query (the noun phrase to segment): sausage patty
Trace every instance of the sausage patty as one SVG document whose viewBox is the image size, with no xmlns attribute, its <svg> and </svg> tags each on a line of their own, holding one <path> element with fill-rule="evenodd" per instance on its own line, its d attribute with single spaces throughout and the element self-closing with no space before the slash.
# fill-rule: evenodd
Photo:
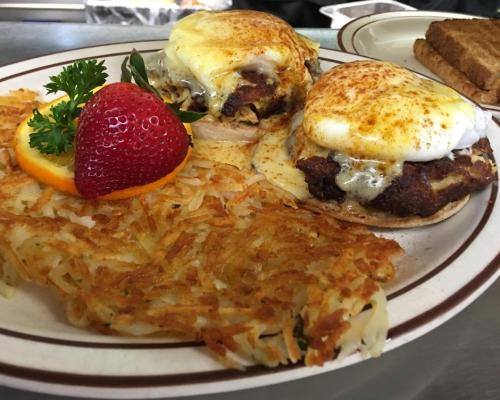
<svg viewBox="0 0 500 400">
<path fill-rule="evenodd" d="M 263 119 L 286 112 L 294 112 L 303 106 L 306 94 L 305 89 L 300 87 L 293 87 L 291 93 L 285 93 L 279 88 L 280 82 L 260 72 L 252 70 L 242 70 L 240 73 L 242 79 L 236 89 L 227 98 L 222 107 L 221 112 L 223 116 L 232 118 L 236 117 L 243 122 L 254 124 Z M 187 103 L 187 108 L 192 111 L 205 112 L 208 110 L 205 95 L 198 93 L 192 93 Z M 317 59 L 310 59 L 305 61 L 305 65 L 314 81 L 320 76 L 321 72 L 320 64 Z M 177 89 L 174 87 L 170 87 L 165 90 L 175 93 Z"/>
<path fill-rule="evenodd" d="M 225 116 L 234 117 L 237 112 L 244 106 L 249 106 L 256 114 L 260 118 L 265 118 L 271 115 L 285 111 L 286 103 L 282 97 L 276 97 L 276 83 L 265 75 L 254 71 L 242 71 L 241 74 L 245 81 L 242 85 L 238 86 L 236 90 L 229 95 L 222 108 L 222 112 Z"/>
<path fill-rule="evenodd" d="M 493 162 L 492 151 L 488 139 L 484 138 L 473 145 L 470 154 L 460 151 L 453 151 L 453 159 L 447 157 L 427 162 L 405 162 L 403 166 L 403 173 L 392 181 L 390 185 L 379 195 L 365 204 L 374 208 L 392 213 L 403 217 L 413 215 L 427 217 L 435 213 L 447 204 L 460 199 L 473 192 L 483 189 L 493 181 L 495 176 L 495 167 Z M 313 157 L 306 159 L 299 159 L 295 165 L 304 172 L 310 194 L 323 201 L 332 200 L 342 203 L 345 199 L 347 193 L 343 191 L 335 184 L 335 178 L 341 169 L 339 165 L 330 154 L 328 157 Z"/>
</svg>

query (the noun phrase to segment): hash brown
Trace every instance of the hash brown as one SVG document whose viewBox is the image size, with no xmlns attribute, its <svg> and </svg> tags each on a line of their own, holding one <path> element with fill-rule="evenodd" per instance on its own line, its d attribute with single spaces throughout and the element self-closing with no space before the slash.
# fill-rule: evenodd
<svg viewBox="0 0 500 400">
<path fill-rule="evenodd" d="M 292 196 L 268 183 L 263 176 L 227 165 L 193 157 L 177 179 L 160 190 L 127 200 L 91 202 L 61 193 L 36 181 L 17 168 L 9 147 L 14 125 L 29 114 L 24 91 L 0 100 L 0 118 L 0 127 L 9 122 L 11 127 L 3 132 L 0 172 L 0 279 L 14 285 L 20 279 L 55 288 L 65 306 L 68 318 L 76 326 L 93 328 L 105 334 L 138 335 L 166 335 L 203 341 L 225 365 L 240 367 L 247 362 L 256 362 L 269 366 L 304 360 L 306 365 L 320 365 L 337 355 L 342 356 L 356 350 L 373 355 L 380 354 L 388 327 L 385 295 L 379 285 L 394 277 L 392 259 L 402 251 L 396 242 L 374 236 L 363 226 L 338 221 L 327 214 L 320 215 L 298 208 Z"/>
</svg>

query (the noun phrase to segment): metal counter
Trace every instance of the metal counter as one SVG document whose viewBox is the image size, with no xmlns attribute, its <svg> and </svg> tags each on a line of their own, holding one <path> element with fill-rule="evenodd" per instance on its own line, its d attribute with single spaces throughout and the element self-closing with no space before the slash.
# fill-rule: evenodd
<svg viewBox="0 0 500 400">
<path fill-rule="evenodd" d="M 435 399 L 472 400 L 500 400 L 500 281 L 497 281 L 489 290 L 462 312 L 440 327 L 420 338 L 395 350 L 385 353 L 382 357 L 331 372 L 282 384 L 236 392 L 195 397 L 187 397 L 183 399 L 231 400 L 272 399 L 302 400 L 306 399 L 323 400 L 345 400 L 349 399 L 372 400 L 431 400 Z M 168 31 L 161 27 L 92 26 L 79 24 L 0 23 L 0 65 L 54 52 L 92 45 L 143 40 L 161 39 L 168 37 Z M 54 400 L 63 398 L 0 387 L 0 400 Z M 336 32 L 328 29 L 301 29 L 299 31 L 321 42 L 322 47 L 336 48 Z M 69 391 L 68 398 L 75 399 Z"/>
</svg>

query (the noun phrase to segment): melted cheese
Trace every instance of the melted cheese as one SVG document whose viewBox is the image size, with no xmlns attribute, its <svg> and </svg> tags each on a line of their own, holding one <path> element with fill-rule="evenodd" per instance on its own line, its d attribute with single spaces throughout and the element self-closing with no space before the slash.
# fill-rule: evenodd
<svg viewBox="0 0 500 400">
<path fill-rule="evenodd" d="M 246 10 L 234 10 L 221 12 L 198 12 L 182 19 L 173 28 L 165 49 L 166 65 L 169 83 L 175 86 L 188 87 L 205 97 L 210 111 L 216 114 L 220 111 L 227 98 L 235 89 L 241 80 L 240 70 L 255 70 L 279 81 L 279 89 L 285 94 L 291 94 L 295 86 L 308 86 L 312 84 L 312 79 L 305 65 L 305 61 L 317 58 L 318 45 L 306 38 L 299 35 L 284 21 L 269 14 Z"/>
<path fill-rule="evenodd" d="M 241 170 L 250 170 L 252 167 L 252 152 L 253 144 L 243 142 L 217 141 L 209 139 L 201 139 L 193 138 L 193 156 L 208 160 L 232 165 Z"/>
<path fill-rule="evenodd" d="M 300 127 L 288 135 L 287 128 L 271 132 L 264 136 L 255 147 L 252 163 L 256 170 L 261 173 L 273 184 L 291 193 L 299 199 L 303 200 L 310 197 L 304 173 L 295 167 L 295 160 L 302 158 L 307 158 L 315 156 L 328 157 L 330 150 L 318 146 L 304 136 L 302 131 Z M 403 162 L 388 162 L 368 160 L 362 160 L 350 157 L 342 153 L 335 153 L 332 158 L 341 166 L 341 171 L 337 174 L 335 183 L 351 197 L 364 202 L 370 201 L 385 190 L 391 183 L 393 179 L 402 173 Z"/>
<path fill-rule="evenodd" d="M 299 112 L 292 118 L 292 132 L 287 140 L 288 147 L 292 160 L 307 159 L 316 156 L 327 158 L 333 154 L 333 159 L 340 165 L 341 169 L 335 178 L 335 182 L 338 187 L 350 195 L 348 196 L 364 202 L 372 200 L 381 193 L 391 184 L 393 179 L 402 174 L 403 162 L 395 161 L 365 160 L 353 157 L 343 153 L 338 152 L 334 152 L 324 147 L 319 146 L 305 135 L 304 131 L 300 125 L 303 121 Z"/>
<path fill-rule="evenodd" d="M 370 61 L 360 61 L 341 65 L 330 70 L 319 79 L 309 93 L 306 103 L 303 127 L 309 138 L 320 145 L 336 151 L 368 159 L 385 160 L 428 161 L 446 156 L 454 149 L 469 145 L 480 137 L 485 136 L 485 121 L 487 117 L 481 110 L 473 106 L 452 89 L 430 80 L 420 78 L 406 69 L 386 62 Z"/>
<path fill-rule="evenodd" d="M 335 178 L 335 182 L 339 188 L 348 193 L 355 198 L 364 201 L 368 201 L 372 200 L 384 191 L 391 183 L 394 178 L 402 174 L 403 168 L 403 162 L 399 161 L 387 162 L 371 160 L 360 160 L 338 152 L 334 154 L 333 159 L 340 165 L 341 169 Z"/>
<path fill-rule="evenodd" d="M 256 170 L 264 175 L 269 182 L 291 193 L 297 198 L 302 200 L 310 197 L 307 184 L 303 172 L 296 168 L 293 161 L 291 160 L 287 146 L 288 129 L 281 129 L 281 130 L 270 132 L 260 139 L 255 148 L 252 162 Z"/>
</svg>

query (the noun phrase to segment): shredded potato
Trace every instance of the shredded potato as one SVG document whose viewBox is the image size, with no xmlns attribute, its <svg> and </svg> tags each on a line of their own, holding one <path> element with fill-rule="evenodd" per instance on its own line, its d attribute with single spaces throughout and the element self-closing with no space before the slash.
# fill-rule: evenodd
<svg viewBox="0 0 500 400">
<path fill-rule="evenodd" d="M 6 284 L 15 285 L 20 279 L 55 288 L 66 307 L 68 319 L 76 326 L 92 328 L 105 334 L 138 335 L 165 335 L 204 341 L 215 356 L 227 365 L 238 368 L 253 362 L 271 366 L 304 360 L 307 365 L 320 365 L 338 355 L 358 350 L 371 355 L 379 354 L 387 332 L 387 315 L 381 283 L 394 278 L 394 268 L 391 260 L 402 251 L 396 242 L 374 236 L 363 226 L 338 221 L 327 214 L 318 214 L 299 208 L 291 195 L 273 186 L 260 175 L 224 164 L 193 157 L 174 182 L 157 191 L 127 200 L 91 202 L 63 194 L 37 182 L 17 168 L 9 148 L 9 139 L 3 130 L 0 154 L 6 154 L 0 165 L 0 274 Z M 14 100 L 0 99 L 0 116 L 10 115 L 3 104 L 16 104 Z M 24 116 L 16 113 L 17 122 Z"/>
</svg>

